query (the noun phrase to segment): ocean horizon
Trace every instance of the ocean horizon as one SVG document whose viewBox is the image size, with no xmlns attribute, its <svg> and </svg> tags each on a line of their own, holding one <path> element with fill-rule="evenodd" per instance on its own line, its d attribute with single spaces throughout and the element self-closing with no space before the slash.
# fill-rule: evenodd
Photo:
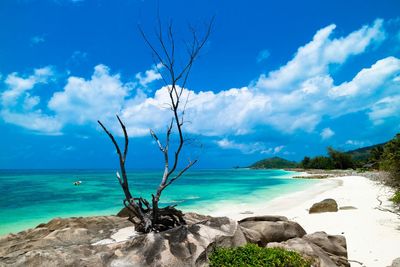
<svg viewBox="0 0 400 267">
<path fill-rule="evenodd" d="M 84 170 L 80 169 L 64 170 L 59 169 L 47 170 L 0 170 L 0 235 L 17 232 L 33 227 L 57 217 L 67 217 L 105 215 L 114 215 L 123 208 L 123 200 L 124 196 L 116 178 L 114 170 Z M 231 204 L 247 204 L 258 203 L 262 200 L 267 201 L 277 197 L 304 189 L 316 182 L 306 179 L 291 179 L 299 172 L 279 170 L 255 170 L 245 169 L 197 169 L 191 170 L 164 191 L 160 202 L 161 206 L 170 205 L 176 205 L 184 211 L 192 211 L 205 214 L 209 214 L 218 209 L 223 209 L 224 205 Z M 162 171 L 150 170 L 128 170 L 128 177 L 132 194 L 136 197 L 140 196 L 150 199 L 152 193 L 154 193 L 161 179 Z M 74 181 L 83 181 L 79 186 L 74 185 Z"/>
</svg>

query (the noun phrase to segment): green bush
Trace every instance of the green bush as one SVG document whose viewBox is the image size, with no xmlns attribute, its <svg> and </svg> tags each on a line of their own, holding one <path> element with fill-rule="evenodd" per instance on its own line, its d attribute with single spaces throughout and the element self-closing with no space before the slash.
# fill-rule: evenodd
<svg viewBox="0 0 400 267">
<path fill-rule="evenodd" d="M 209 257 L 211 267 L 259 267 L 263 266 L 278 267 L 307 267 L 311 266 L 311 263 L 303 258 L 297 252 L 289 251 L 279 248 L 263 248 L 253 244 L 248 244 L 244 246 L 236 248 L 216 248 Z"/>
<path fill-rule="evenodd" d="M 308 168 L 313 169 L 334 169 L 334 164 L 332 159 L 328 157 L 322 156 L 317 156 L 311 159 L 310 160 Z"/>
<path fill-rule="evenodd" d="M 345 169 L 354 168 L 354 163 L 351 155 L 334 149 L 331 147 L 329 147 L 327 148 L 329 156 L 331 159 L 333 163 L 335 169 Z"/>
<path fill-rule="evenodd" d="M 379 164 L 380 169 L 383 170 L 387 171 L 390 173 L 391 179 L 390 184 L 396 187 L 400 188 L 400 134 L 399 132 L 392 140 L 385 144 L 383 148 L 383 152 L 381 156 L 381 160 Z"/>
<path fill-rule="evenodd" d="M 390 199 L 392 201 L 396 204 L 400 204 L 400 190 L 396 192 L 395 192 L 394 196 Z"/>
</svg>

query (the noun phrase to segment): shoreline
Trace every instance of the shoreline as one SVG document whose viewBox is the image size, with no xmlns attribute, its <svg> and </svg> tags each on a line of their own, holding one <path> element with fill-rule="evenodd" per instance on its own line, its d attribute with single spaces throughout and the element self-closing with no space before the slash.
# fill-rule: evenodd
<svg viewBox="0 0 400 267">
<path fill-rule="evenodd" d="M 216 216 L 226 216 L 238 220 L 251 216 L 268 215 L 280 215 L 297 222 L 309 233 L 320 231 L 333 235 L 344 235 L 347 241 L 348 257 L 351 262 L 351 266 L 374 266 L 379 267 L 390 266 L 393 260 L 399 257 L 398 248 L 400 241 L 400 216 L 387 211 L 392 209 L 393 205 L 389 200 L 393 192 L 391 188 L 363 176 L 341 176 L 322 179 L 310 188 L 257 204 L 250 210 L 252 213 L 243 214 L 239 207 L 224 207 L 209 215 Z M 336 200 L 339 208 L 338 212 L 332 212 L 309 214 L 308 209 L 315 203 L 331 197 Z"/>
<path fill-rule="evenodd" d="M 259 198 L 256 202 L 241 204 L 233 203 L 228 201 L 223 203 L 216 203 L 216 209 L 208 214 L 211 216 L 225 216 L 235 220 L 239 220 L 249 216 L 264 215 L 282 215 L 282 210 L 286 210 L 289 207 L 299 205 L 299 201 L 303 202 L 312 197 L 315 197 L 325 192 L 333 189 L 341 185 L 342 181 L 339 179 L 334 178 L 332 179 L 319 179 L 321 180 L 314 179 L 315 183 L 310 187 L 290 192 L 284 192 L 282 195 L 263 201 Z M 299 178 L 291 178 L 295 180 Z"/>
<path fill-rule="evenodd" d="M 235 193 L 220 199 L 208 198 L 203 194 L 198 197 L 196 193 L 190 193 L 185 195 L 194 195 L 191 197 L 187 197 L 181 199 L 179 196 L 170 195 L 163 198 L 172 200 L 169 204 L 177 204 L 180 209 L 185 212 L 191 212 L 193 211 L 204 214 L 208 214 L 212 211 L 227 205 L 239 205 L 246 202 L 251 207 L 267 194 L 269 199 L 276 198 L 285 193 L 285 195 L 298 190 L 302 190 L 302 188 L 311 186 L 315 182 L 309 181 L 302 181 L 292 181 L 294 185 L 290 183 L 283 188 L 278 184 L 276 189 L 274 185 L 267 185 L 264 187 L 259 185 L 255 188 L 253 188 L 251 194 L 243 194 L 240 199 L 235 196 L 240 194 L 240 187 L 236 186 Z M 22 220 L 4 220 L 0 226 L 0 237 L 10 234 L 15 234 L 25 230 L 34 228 L 38 225 L 49 221 L 55 218 L 86 217 L 97 216 L 109 216 L 116 215 L 124 206 L 115 205 L 112 207 L 107 207 L 101 210 L 97 209 L 93 210 L 84 209 L 82 210 L 78 207 L 72 211 L 71 209 L 67 210 L 59 210 L 57 214 L 41 214 L 32 216 Z M 298 175 L 301 173 L 294 171 L 285 171 L 282 174 L 280 169 L 278 174 L 270 173 L 265 175 L 278 175 L 273 179 L 280 179 L 291 180 L 294 175 Z M 243 175 L 250 174 L 250 177 L 257 177 L 252 175 L 253 170 L 247 170 Z M 115 184 L 115 190 L 120 193 L 119 188 Z M 191 204 L 191 199 L 196 199 L 196 201 Z M 86 189 L 85 184 L 82 189 Z M 262 174 L 259 178 L 263 178 Z M 81 189 L 73 187 L 73 189 Z M 204 170 L 208 172 L 211 170 Z M 234 170 L 229 169 L 228 171 Z"/>
<path fill-rule="evenodd" d="M 360 175 L 354 176 L 346 176 L 331 177 L 322 179 L 313 179 L 316 181 L 310 187 L 301 189 L 297 191 L 286 192 L 282 195 L 271 199 L 262 196 L 262 192 L 258 192 L 254 202 L 241 203 L 237 201 L 231 202 L 227 201 L 217 202 L 212 207 L 212 211 L 207 211 L 200 209 L 190 209 L 194 212 L 215 216 L 225 216 L 235 220 L 239 220 L 249 216 L 272 215 L 286 216 L 289 220 L 298 222 L 308 233 L 323 231 L 331 235 L 345 235 L 347 242 L 348 257 L 352 266 L 390 266 L 393 260 L 400 256 L 396 249 L 400 243 L 400 216 L 387 211 L 392 208 L 392 203 L 388 200 L 392 193 L 392 189 L 373 180 Z M 339 212 L 309 214 L 308 210 L 313 204 L 327 198 L 333 198 L 338 202 Z"/>
</svg>

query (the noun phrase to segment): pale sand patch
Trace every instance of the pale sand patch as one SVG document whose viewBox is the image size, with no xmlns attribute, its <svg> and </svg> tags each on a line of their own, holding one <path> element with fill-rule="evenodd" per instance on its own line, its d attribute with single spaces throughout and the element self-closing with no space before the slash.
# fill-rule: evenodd
<svg viewBox="0 0 400 267">
<path fill-rule="evenodd" d="M 388 199 L 393 191 L 387 187 L 360 176 L 347 176 L 345 177 L 327 178 L 306 190 L 277 198 L 267 202 L 254 205 L 239 205 L 225 206 L 209 214 L 215 216 L 227 216 L 234 219 L 241 219 L 249 216 L 241 213 L 245 211 L 255 212 L 250 216 L 272 214 L 285 216 L 292 220 L 296 221 L 309 233 L 324 231 L 331 235 L 344 234 L 347 240 L 349 259 L 362 262 L 364 266 L 373 267 L 382 267 L 389 266 L 394 258 L 400 257 L 400 217 L 390 212 L 378 210 L 377 207 L 390 208 L 392 204 Z M 327 198 L 332 198 L 336 200 L 339 206 L 352 206 L 357 209 L 340 210 L 336 212 L 315 214 L 309 214 L 308 210 L 313 204 Z M 351 266 L 362 266 L 353 261 Z M 382 201 L 381 207 L 377 197 Z"/>
<path fill-rule="evenodd" d="M 130 239 L 138 234 L 135 230 L 134 226 L 129 226 L 131 227 L 127 227 L 119 229 L 118 231 L 110 236 L 110 238 L 104 239 L 94 243 L 91 245 L 105 245 L 122 242 L 126 241 Z"/>
</svg>

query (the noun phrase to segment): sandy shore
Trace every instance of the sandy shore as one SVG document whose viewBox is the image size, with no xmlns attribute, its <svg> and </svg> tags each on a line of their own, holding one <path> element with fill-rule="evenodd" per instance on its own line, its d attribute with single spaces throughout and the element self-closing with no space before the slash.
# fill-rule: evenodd
<svg viewBox="0 0 400 267">
<path fill-rule="evenodd" d="M 384 267 L 390 265 L 394 259 L 400 257 L 400 217 L 384 209 L 391 209 L 391 203 L 388 199 L 392 193 L 392 189 L 360 176 L 346 176 L 325 179 L 306 190 L 274 199 L 265 203 L 261 203 L 255 206 L 237 205 L 213 212 L 209 215 L 227 216 L 234 219 L 239 219 L 250 216 L 271 214 L 282 215 L 301 224 L 307 232 L 324 231 L 330 234 L 341 234 L 346 236 L 349 258 L 353 266 Z M 331 213 L 309 214 L 308 210 L 313 204 L 327 198 L 334 198 L 340 207 L 350 206 L 355 208 L 346 209 Z"/>
<path fill-rule="evenodd" d="M 207 214 L 214 216 L 226 216 L 238 220 L 246 217 L 260 215 L 282 215 L 287 217 L 291 220 L 296 221 L 309 233 L 321 231 L 334 235 L 343 235 L 347 238 L 348 256 L 352 266 L 385 267 L 390 265 L 394 259 L 400 257 L 400 216 L 388 211 L 392 209 L 392 204 L 388 199 L 393 194 L 393 190 L 367 178 L 359 176 L 345 176 L 322 179 L 305 190 L 292 193 L 264 202 L 261 195 L 256 203 L 224 202 L 217 205 Z M 327 198 L 332 198 L 336 200 L 339 207 L 347 207 L 336 212 L 313 214 L 309 214 L 308 210 L 313 204 Z M 131 226 L 120 230 L 109 239 L 102 240 L 97 244 L 106 244 L 118 242 L 129 239 L 134 232 Z"/>
</svg>

